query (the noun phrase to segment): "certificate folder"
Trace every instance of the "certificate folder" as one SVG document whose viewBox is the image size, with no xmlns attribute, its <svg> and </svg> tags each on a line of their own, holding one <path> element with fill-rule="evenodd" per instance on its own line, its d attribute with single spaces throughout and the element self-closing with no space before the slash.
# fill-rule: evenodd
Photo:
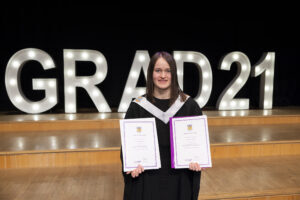
<svg viewBox="0 0 300 200">
<path fill-rule="evenodd" d="M 212 167 L 210 148 L 209 134 L 208 130 L 207 121 L 207 116 L 203 115 L 202 116 L 182 117 L 174 117 L 170 118 L 170 135 L 171 157 L 171 168 L 189 168 L 189 164 L 192 162 L 197 162 L 202 167 Z"/>
<path fill-rule="evenodd" d="M 155 118 L 139 118 L 137 119 L 128 119 L 120 120 L 120 128 L 122 149 L 123 163 L 124 172 L 131 171 L 136 168 L 139 164 L 143 166 L 145 170 L 150 169 L 157 169 L 161 168 L 161 164 L 160 157 L 157 134 L 156 124 L 155 122 Z"/>
</svg>

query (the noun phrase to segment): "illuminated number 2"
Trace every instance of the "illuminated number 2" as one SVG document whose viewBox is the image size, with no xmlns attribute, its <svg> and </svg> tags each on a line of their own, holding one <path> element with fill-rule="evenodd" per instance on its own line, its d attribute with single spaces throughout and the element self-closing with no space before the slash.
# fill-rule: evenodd
<svg viewBox="0 0 300 200">
<path fill-rule="evenodd" d="M 231 52 L 225 56 L 221 62 L 221 65 L 218 67 L 222 70 L 230 70 L 232 63 L 236 62 L 238 67 L 238 72 L 236 76 L 229 84 L 221 94 L 217 101 L 217 106 L 218 110 L 230 110 L 245 109 L 249 109 L 249 99 L 233 99 L 234 97 L 243 86 L 246 82 L 250 74 L 251 68 L 250 62 L 247 56 L 244 54 L 240 52 Z"/>
</svg>

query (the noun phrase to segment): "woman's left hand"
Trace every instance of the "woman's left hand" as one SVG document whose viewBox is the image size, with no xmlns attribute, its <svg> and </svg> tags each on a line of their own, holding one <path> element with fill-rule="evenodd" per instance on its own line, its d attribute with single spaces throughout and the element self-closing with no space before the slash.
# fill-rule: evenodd
<svg viewBox="0 0 300 200">
<path fill-rule="evenodd" d="M 202 168 L 201 168 L 199 164 L 195 162 L 196 163 L 191 162 L 189 165 L 189 168 L 190 170 L 200 172 Z"/>
</svg>

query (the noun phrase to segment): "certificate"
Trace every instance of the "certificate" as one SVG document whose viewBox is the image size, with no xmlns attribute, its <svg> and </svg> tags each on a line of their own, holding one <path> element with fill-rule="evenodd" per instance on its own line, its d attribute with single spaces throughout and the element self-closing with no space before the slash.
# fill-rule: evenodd
<svg viewBox="0 0 300 200">
<path fill-rule="evenodd" d="M 148 169 L 157 169 L 161 167 L 160 155 L 159 151 L 157 133 L 155 118 L 141 118 L 137 119 L 128 119 L 120 120 L 120 128 L 122 149 L 123 159 L 123 167 L 124 172 L 131 171 L 136 168 L 139 164 L 143 166 L 145 170 Z"/>
<path fill-rule="evenodd" d="M 189 164 L 192 162 L 196 162 L 199 163 L 200 167 L 212 167 L 211 159 L 210 146 L 209 136 L 207 122 L 207 118 L 204 114 L 203 116 L 183 117 L 176 117 L 170 118 L 170 132 L 171 154 L 171 164 L 172 168 L 189 168 Z"/>
</svg>

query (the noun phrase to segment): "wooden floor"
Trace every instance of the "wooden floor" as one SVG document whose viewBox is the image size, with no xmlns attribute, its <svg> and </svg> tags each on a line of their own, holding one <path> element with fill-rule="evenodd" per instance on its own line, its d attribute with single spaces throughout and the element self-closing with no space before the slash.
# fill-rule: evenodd
<svg viewBox="0 0 300 200">
<path fill-rule="evenodd" d="M 90 120 L 113 119 L 120 119 L 124 118 L 125 114 L 123 113 L 88 113 L 66 114 L 44 114 L 40 115 L 36 114 L 18 114 L 4 113 L 0 113 L 0 122 L 13 122 L 36 121 L 46 121 L 69 120 Z M 207 110 L 203 110 L 203 114 L 207 115 L 209 117 L 226 117 L 249 116 L 300 116 L 300 107 L 294 107 L 290 106 L 288 107 L 280 107 L 269 110 L 254 109 L 250 110 L 226 111 Z"/>
<path fill-rule="evenodd" d="M 300 199 L 300 156 L 280 156 L 272 157 L 263 157 L 224 159 L 217 159 L 213 160 L 214 167 L 203 173 L 200 192 L 200 199 L 208 199 L 241 198 L 284 195 L 291 194 L 298 194 Z"/>
<path fill-rule="evenodd" d="M 123 191 L 123 183 L 121 174 L 120 151 L 120 134 L 118 124 L 119 119 L 124 117 L 123 113 L 95 114 L 73 114 L 17 115 L 0 114 L 0 200 L 69 199 L 122 199 Z M 204 171 L 202 177 L 199 199 L 235 199 L 244 200 L 248 199 L 257 200 L 300 199 L 300 108 L 290 107 L 270 110 L 226 111 L 203 111 L 208 117 L 213 167 Z"/>
<path fill-rule="evenodd" d="M 114 164 L 108 164 L 110 165 L 105 165 L 89 167 L 79 167 L 47 168 L 38 168 L 34 170 L 30 169 L 20 169 L 0 170 L 0 200 L 6 200 L 66 200 L 70 199 L 75 200 L 120 200 L 123 194 L 122 190 L 123 186 L 120 165 Z"/>
<path fill-rule="evenodd" d="M 23 199 L 34 200 L 58 200 L 63 199 L 94 200 L 118 200 L 122 199 L 123 191 L 123 184 L 120 164 L 108 164 L 103 165 L 84 167 L 41 168 L 33 169 L 18 169 L 0 170 L 0 199 L 11 200 Z M 238 159 L 213 159 L 213 168 L 205 170 L 202 175 L 199 199 L 234 199 L 236 198 L 243 199 L 263 197 L 277 197 L 277 199 L 291 199 L 294 195 L 294 199 L 300 199 L 300 156 L 287 156 L 281 157 L 273 157 Z"/>
<path fill-rule="evenodd" d="M 119 150 L 120 145 L 120 131 L 116 128 L 111 129 L 91 130 L 53 131 L 11 132 L 0 132 L 0 154 L 24 152 L 28 153 L 30 152 L 39 151 L 54 152 L 58 150 L 79 150 L 83 149 L 90 150 L 96 150 L 109 148 Z M 237 126 L 239 125 L 231 126 L 209 126 L 210 141 L 212 145 L 246 144 L 269 143 L 296 142 L 300 143 L 300 124 L 277 124 L 273 125 L 265 125 Z"/>
</svg>

